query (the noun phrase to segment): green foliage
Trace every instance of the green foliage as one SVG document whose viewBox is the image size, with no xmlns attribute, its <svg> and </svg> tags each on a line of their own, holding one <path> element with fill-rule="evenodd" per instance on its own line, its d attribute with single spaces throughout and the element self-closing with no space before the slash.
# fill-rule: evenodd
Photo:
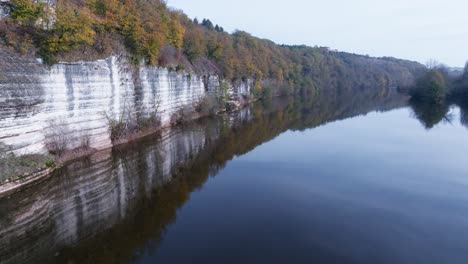
<svg viewBox="0 0 468 264">
<path fill-rule="evenodd" d="M 185 32 L 185 29 L 179 21 L 176 15 L 168 22 L 169 29 L 167 33 L 167 40 L 169 44 L 180 50 L 183 48 L 183 44 Z"/>
<path fill-rule="evenodd" d="M 219 26 L 220 25 L 216 25 L 215 27 L 215 31 L 220 32 L 224 32 L 224 28 Z"/>
<path fill-rule="evenodd" d="M 46 167 L 50 168 L 54 168 L 56 165 L 54 161 L 52 160 L 47 160 L 45 163 Z"/>
<path fill-rule="evenodd" d="M 46 161 L 51 160 L 51 157 L 47 155 L 33 155 L 17 156 L 12 153 L 10 148 L 0 143 L 0 183 L 3 183 L 5 181 L 24 176 L 32 173 L 43 167 L 46 163 Z"/>
<path fill-rule="evenodd" d="M 47 53 L 54 54 L 71 50 L 81 45 L 92 45 L 94 42 L 94 38 L 96 34 L 93 28 L 93 20 L 88 9 L 84 8 L 79 8 L 75 6 L 58 3 L 56 10 L 56 21 L 51 30 L 51 31 L 43 41 L 43 51 Z"/>
<path fill-rule="evenodd" d="M 436 102 L 440 102 L 444 101 L 447 95 L 448 91 L 448 87 L 446 78 L 440 70 L 436 69 L 432 69 L 427 72 L 423 77 L 419 79 L 415 87 L 411 91 L 411 95 L 414 100 L 419 100 Z"/>
<path fill-rule="evenodd" d="M 253 79 L 258 86 L 266 80 L 272 81 L 268 87 L 272 88 L 289 86 L 290 92 L 283 89 L 285 94 L 306 92 L 310 93 L 318 87 L 344 87 L 354 85 L 372 85 L 387 86 L 391 84 L 390 75 L 411 76 L 423 67 L 419 64 L 388 58 L 376 59 L 358 55 L 331 51 L 326 48 L 299 46 L 281 46 L 267 40 L 257 38 L 243 31 L 237 31 L 232 34 L 225 33 L 222 27 L 205 18 L 200 24 L 197 19 L 192 20 L 182 13 L 168 8 L 164 0 L 56 0 L 57 12 L 44 12 L 47 8 L 32 1 L 16 0 L 17 4 L 15 16 L 21 26 L 36 24 L 31 22 L 39 20 L 56 21 L 51 27 L 39 27 L 34 30 L 26 31 L 39 47 L 42 55 L 48 62 L 53 63 L 57 57 L 80 48 L 94 49 L 97 54 L 121 52 L 118 48 L 121 41 L 130 54 L 134 63 L 145 62 L 152 65 L 158 64 L 163 67 L 180 65 L 180 69 L 192 69 L 198 74 L 215 73 L 226 79 L 236 81 L 244 79 Z M 270 94 L 279 94 L 276 90 Z"/>
<path fill-rule="evenodd" d="M 109 122 L 110 136 L 110 137 L 113 142 L 121 139 L 126 135 L 127 129 L 126 123 L 121 121 L 112 120 Z"/>
<path fill-rule="evenodd" d="M 204 44 L 204 42 L 201 29 L 197 27 L 195 27 L 190 30 L 188 30 L 184 37 L 183 50 L 184 53 L 191 62 L 193 62 L 206 54 L 206 47 Z"/>
<path fill-rule="evenodd" d="M 8 46 L 12 48 L 17 52 L 21 54 L 33 53 L 35 49 L 34 41 L 32 37 L 28 34 L 20 30 L 21 28 L 16 27 L 11 25 L 10 21 L 0 21 L 0 45 L 4 45 Z"/>
<path fill-rule="evenodd" d="M 213 23 L 208 19 L 203 19 L 202 24 L 205 27 L 209 30 L 213 30 L 215 29 Z"/>
<path fill-rule="evenodd" d="M 37 20 L 41 17 L 43 5 L 42 3 L 38 3 L 34 1 L 30 0 L 11 0 L 12 7 L 11 18 L 16 21 L 24 25 L 32 25 Z"/>
</svg>

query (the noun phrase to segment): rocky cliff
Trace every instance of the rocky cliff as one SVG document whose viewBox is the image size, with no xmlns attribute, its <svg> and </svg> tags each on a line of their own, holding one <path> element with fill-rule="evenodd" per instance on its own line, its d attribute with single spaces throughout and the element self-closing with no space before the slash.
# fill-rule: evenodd
<svg viewBox="0 0 468 264">
<path fill-rule="evenodd" d="M 208 94 L 218 92 L 221 83 L 216 76 L 198 76 L 187 73 L 176 73 L 163 68 L 144 66 L 136 67 L 126 62 L 125 57 L 114 56 L 103 60 L 88 62 L 60 63 L 48 68 L 36 60 L 3 50 L 0 58 L 0 143 L 17 155 L 32 154 L 46 154 L 57 144 L 61 144 L 67 149 L 74 149 L 84 145 L 91 148 L 102 149 L 112 146 L 110 123 L 131 120 L 142 122 L 158 119 L 159 125 L 168 125 L 175 114 L 185 108 L 192 108 Z M 226 93 L 233 95 L 250 94 L 251 83 L 247 82 L 235 87 L 231 85 Z"/>
</svg>

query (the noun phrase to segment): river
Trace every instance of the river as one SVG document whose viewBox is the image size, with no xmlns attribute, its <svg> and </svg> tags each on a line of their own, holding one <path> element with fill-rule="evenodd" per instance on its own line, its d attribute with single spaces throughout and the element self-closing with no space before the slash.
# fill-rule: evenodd
<svg viewBox="0 0 468 264">
<path fill-rule="evenodd" d="M 307 99 L 279 98 L 270 102 L 258 103 L 233 114 L 207 118 L 162 132 L 67 164 L 46 181 L 0 201 L 0 263 L 452 263 L 465 263 L 468 258 L 468 165 L 465 152 L 468 148 L 467 110 L 458 106 L 429 107 L 409 104 L 406 98 L 390 89 L 354 97 L 343 94 L 316 96 Z"/>
</svg>

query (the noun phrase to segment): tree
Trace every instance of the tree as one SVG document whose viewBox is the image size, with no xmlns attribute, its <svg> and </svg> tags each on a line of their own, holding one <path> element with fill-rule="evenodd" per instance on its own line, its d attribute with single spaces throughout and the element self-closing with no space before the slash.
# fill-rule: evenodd
<svg viewBox="0 0 468 264">
<path fill-rule="evenodd" d="M 216 24 L 215 28 L 214 28 L 216 32 L 224 32 L 224 31 L 223 27 L 219 26 L 220 25 Z"/>
<path fill-rule="evenodd" d="M 423 77 L 419 79 L 417 83 L 415 88 L 411 91 L 412 99 L 416 100 L 436 102 L 441 102 L 445 100 L 447 93 L 447 82 L 446 78 L 442 72 L 436 69 L 432 69 L 427 72 Z"/>
<path fill-rule="evenodd" d="M 180 51 L 183 47 L 184 37 L 185 33 L 185 29 L 179 21 L 179 19 L 175 16 L 170 20 L 168 33 L 167 38 L 168 39 L 168 43 L 172 45 Z"/>
<path fill-rule="evenodd" d="M 23 25 L 27 25 L 30 26 L 34 25 L 35 21 L 40 18 L 43 5 L 42 3 L 36 3 L 35 1 L 27 0 L 11 0 L 12 7 L 11 18 L 16 21 Z"/>
<path fill-rule="evenodd" d="M 189 61 L 193 62 L 197 59 L 205 55 L 206 53 L 206 46 L 204 43 L 203 37 L 203 33 L 200 31 L 199 27 L 196 27 L 186 32 L 185 37 L 184 35 L 183 51 L 189 60 Z"/>
<path fill-rule="evenodd" d="M 44 47 L 48 53 L 57 53 L 61 51 L 68 51 L 82 44 L 92 45 L 94 41 L 95 33 L 93 29 L 93 21 L 91 16 L 87 9 L 75 7 L 67 5 L 59 4 L 56 9 L 56 21 L 52 29 L 51 35 L 44 40 Z"/>
<path fill-rule="evenodd" d="M 202 24 L 202 25 L 206 27 L 207 29 L 212 30 L 214 29 L 214 25 L 213 24 L 209 19 L 203 19 Z"/>
<path fill-rule="evenodd" d="M 212 59 L 218 60 L 221 56 L 223 52 L 223 48 L 221 43 L 220 43 L 216 37 L 216 35 L 213 35 L 208 38 L 207 48 L 208 56 L 211 60 Z"/>
</svg>

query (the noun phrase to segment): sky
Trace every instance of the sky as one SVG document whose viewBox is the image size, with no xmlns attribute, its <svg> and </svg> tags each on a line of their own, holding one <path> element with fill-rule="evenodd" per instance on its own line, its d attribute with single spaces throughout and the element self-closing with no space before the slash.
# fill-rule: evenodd
<svg viewBox="0 0 468 264">
<path fill-rule="evenodd" d="M 453 67 L 463 67 L 468 59 L 468 0 L 294 0 L 282 1 L 260 0 L 238 0 L 232 1 L 210 0 L 168 0 L 168 6 L 182 10 L 191 18 L 208 18 L 214 23 L 224 27 L 226 31 L 243 30 L 257 37 L 270 39 L 279 44 L 303 44 L 311 46 L 323 46 L 338 50 L 374 56 L 391 56 L 425 63 L 432 59 Z"/>
</svg>

